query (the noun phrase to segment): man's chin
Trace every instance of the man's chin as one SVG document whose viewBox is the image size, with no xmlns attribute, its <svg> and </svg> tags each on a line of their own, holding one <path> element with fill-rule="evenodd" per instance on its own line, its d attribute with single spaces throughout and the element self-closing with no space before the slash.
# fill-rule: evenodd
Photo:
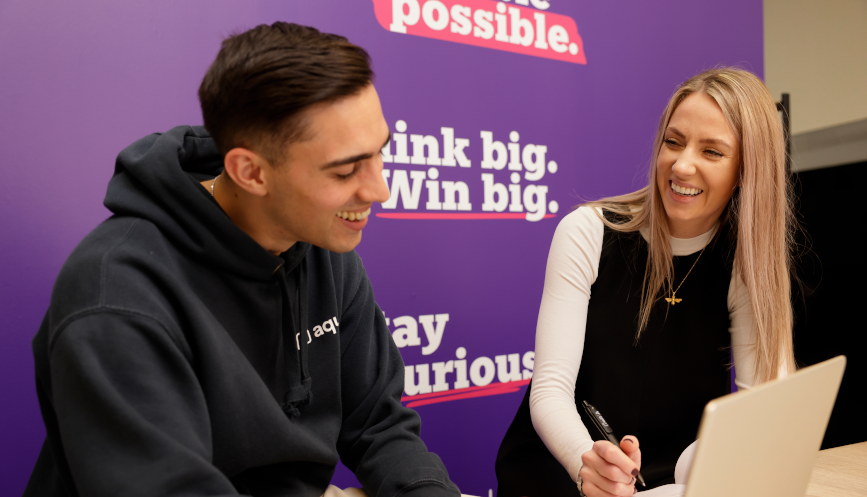
<svg viewBox="0 0 867 497">
<path fill-rule="evenodd" d="M 346 253 L 355 249 L 360 243 L 362 236 L 360 230 L 355 237 L 343 237 L 339 240 L 330 240 L 327 246 L 320 246 L 334 253 Z"/>
</svg>

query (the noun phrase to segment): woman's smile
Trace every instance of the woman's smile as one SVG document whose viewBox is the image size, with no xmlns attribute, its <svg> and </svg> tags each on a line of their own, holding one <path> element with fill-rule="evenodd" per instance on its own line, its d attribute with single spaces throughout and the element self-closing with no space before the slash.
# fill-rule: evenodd
<svg viewBox="0 0 867 497">
<path fill-rule="evenodd" d="M 688 187 L 677 185 L 673 180 L 669 182 L 671 190 L 678 196 L 690 197 L 694 197 L 702 193 L 703 190 L 695 188 Z"/>
</svg>

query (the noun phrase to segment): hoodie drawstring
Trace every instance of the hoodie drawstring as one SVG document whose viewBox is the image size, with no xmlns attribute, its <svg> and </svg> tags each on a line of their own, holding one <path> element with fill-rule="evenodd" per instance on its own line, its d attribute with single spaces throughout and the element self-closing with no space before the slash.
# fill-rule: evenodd
<svg viewBox="0 0 867 497">
<path fill-rule="evenodd" d="M 306 336 L 306 329 L 308 305 L 306 292 L 307 282 L 307 263 L 306 258 L 298 264 L 294 283 L 295 288 L 291 289 L 288 281 L 284 266 L 278 268 L 278 277 L 281 287 L 283 299 L 283 314 L 282 319 L 284 331 L 284 347 L 288 370 L 290 386 L 284 394 L 281 408 L 290 420 L 300 417 L 300 408 L 309 405 L 312 400 L 312 393 L 311 389 L 312 381 L 308 369 L 308 346 Z"/>
</svg>

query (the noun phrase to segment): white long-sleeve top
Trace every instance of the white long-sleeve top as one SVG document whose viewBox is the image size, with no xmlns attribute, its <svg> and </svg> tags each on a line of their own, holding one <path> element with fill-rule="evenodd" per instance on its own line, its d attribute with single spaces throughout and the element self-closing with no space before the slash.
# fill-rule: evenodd
<svg viewBox="0 0 867 497">
<path fill-rule="evenodd" d="M 574 393 L 583 353 L 588 306 L 591 295 L 591 288 L 597 277 L 603 242 L 604 224 L 590 207 L 580 207 L 562 220 L 556 230 L 548 257 L 543 295 L 536 329 L 534 374 L 530 400 L 530 410 L 534 428 L 551 453 L 576 481 L 581 467 L 581 455 L 592 448 L 593 442 L 577 411 Z M 747 388 L 753 384 L 754 371 L 753 330 L 753 315 L 748 293 L 740 277 L 733 271 L 728 293 L 728 305 L 733 356 L 738 388 Z M 697 252 L 710 242 L 715 229 L 691 239 L 670 238 L 673 256 L 684 256 Z M 641 234 L 647 240 L 647 233 L 643 229 Z"/>
</svg>

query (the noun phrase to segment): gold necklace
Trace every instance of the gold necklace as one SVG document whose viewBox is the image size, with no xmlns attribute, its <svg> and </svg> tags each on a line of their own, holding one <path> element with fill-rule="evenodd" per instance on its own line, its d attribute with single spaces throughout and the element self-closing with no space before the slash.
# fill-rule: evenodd
<svg viewBox="0 0 867 497">
<path fill-rule="evenodd" d="M 681 298 L 676 298 L 676 293 L 680 288 L 683 284 L 697 263 L 704 251 L 707 245 L 701 250 L 699 255 L 686 275 L 676 289 L 672 293 L 670 298 L 668 297 L 665 298 L 665 301 L 669 303 L 673 306 L 677 303 L 683 302 Z"/>
</svg>

